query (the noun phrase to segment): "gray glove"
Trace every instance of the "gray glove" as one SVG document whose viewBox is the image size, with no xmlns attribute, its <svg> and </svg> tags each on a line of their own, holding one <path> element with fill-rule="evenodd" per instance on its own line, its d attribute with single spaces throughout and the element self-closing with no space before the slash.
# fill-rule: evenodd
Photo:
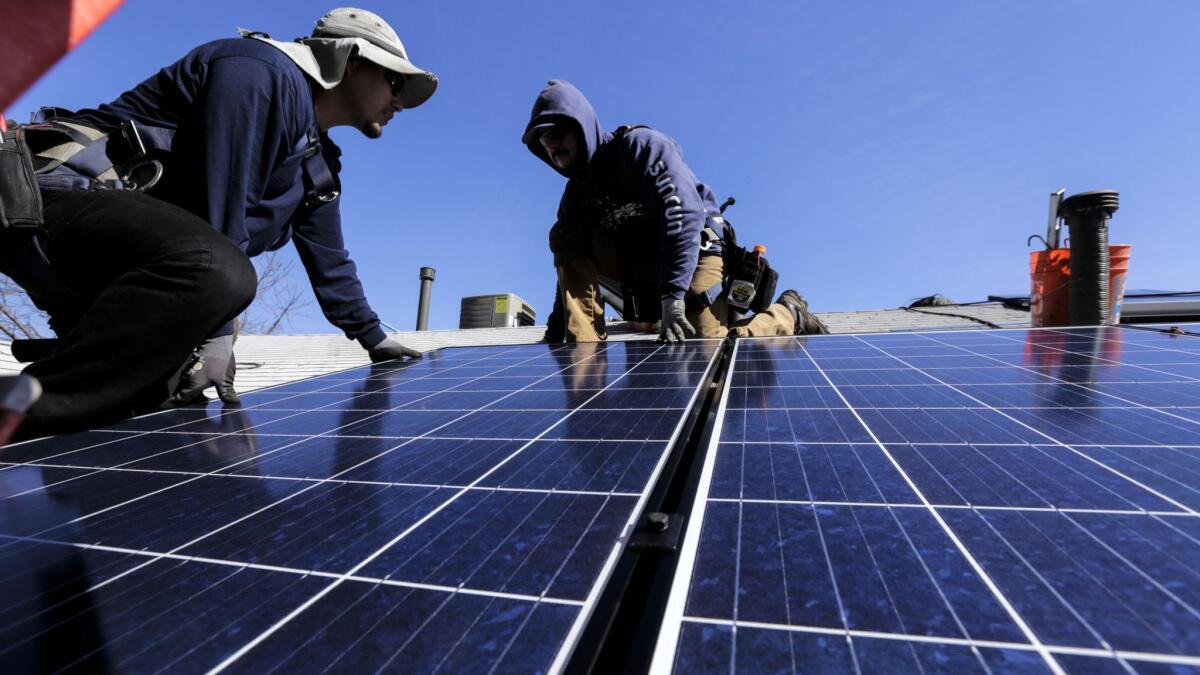
<svg viewBox="0 0 1200 675">
<path fill-rule="evenodd" d="M 687 337 L 696 335 L 694 327 L 687 321 L 684 300 L 669 297 L 662 300 L 662 312 L 661 329 L 658 342 L 683 342 Z"/>
<path fill-rule="evenodd" d="M 166 407 L 182 406 L 205 401 L 204 390 L 211 386 L 215 387 L 221 402 L 232 404 L 239 404 L 240 400 L 233 386 L 236 369 L 236 361 L 233 350 L 234 340 L 233 334 L 206 339 L 196 350 L 192 358 L 181 375 L 176 391 L 168 401 Z"/>
<path fill-rule="evenodd" d="M 416 350 L 406 347 L 388 337 L 367 350 L 372 363 L 379 363 L 385 361 L 407 357 L 414 359 L 422 359 L 422 353 Z"/>
</svg>

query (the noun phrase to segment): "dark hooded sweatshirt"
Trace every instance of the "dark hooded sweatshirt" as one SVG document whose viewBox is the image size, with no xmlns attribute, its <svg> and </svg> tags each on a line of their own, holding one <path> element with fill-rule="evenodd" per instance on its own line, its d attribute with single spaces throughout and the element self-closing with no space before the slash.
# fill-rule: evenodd
<svg viewBox="0 0 1200 675">
<path fill-rule="evenodd" d="M 341 227 L 339 198 L 313 206 L 306 204 L 302 162 L 308 131 L 317 129 L 311 88 L 305 74 L 283 52 L 259 40 L 235 38 L 211 42 L 200 46 L 108 104 L 76 113 L 75 119 L 106 131 L 116 129 L 125 119 L 174 132 L 163 181 L 153 194 L 188 210 L 212 224 L 251 257 L 294 242 L 326 319 L 365 346 L 373 346 L 385 337 L 375 313 L 371 310 L 344 242 Z M 340 168 L 338 147 L 322 132 L 320 136 L 324 157 L 335 178 Z"/>
<path fill-rule="evenodd" d="M 531 152 L 557 170 L 547 157 L 536 130 L 555 123 L 573 123 L 581 131 L 585 154 L 571 171 L 559 206 L 557 227 L 586 229 L 596 227 L 611 228 L 618 243 L 623 275 L 622 282 L 641 292 L 656 290 L 661 297 L 683 298 L 696 268 L 701 240 L 700 234 L 708 215 L 717 215 L 719 210 L 713 192 L 698 180 L 684 162 L 680 148 L 671 137 L 653 129 L 638 126 L 616 136 L 602 129 L 592 106 L 579 90 L 566 81 L 554 80 L 538 95 L 523 140 Z M 719 252 L 719 241 L 712 250 Z"/>
</svg>

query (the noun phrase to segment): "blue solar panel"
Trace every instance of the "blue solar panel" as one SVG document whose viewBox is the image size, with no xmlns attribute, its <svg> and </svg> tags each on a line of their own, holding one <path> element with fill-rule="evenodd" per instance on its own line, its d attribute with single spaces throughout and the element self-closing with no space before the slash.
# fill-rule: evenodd
<svg viewBox="0 0 1200 675">
<path fill-rule="evenodd" d="M 738 341 L 685 537 L 654 659 L 652 672 L 1184 672 L 1200 666 L 1200 339 L 1121 327 L 757 339 Z"/>
<path fill-rule="evenodd" d="M 16 669 L 153 670 L 401 670 L 406 672 L 559 669 L 570 654 L 709 368 L 721 343 L 697 340 L 677 347 L 636 341 L 572 347 L 539 345 L 447 350 L 423 361 L 350 370 L 244 395 L 245 407 L 178 410 L 139 418 L 102 430 L 10 446 L 0 454 L 0 661 Z"/>
</svg>

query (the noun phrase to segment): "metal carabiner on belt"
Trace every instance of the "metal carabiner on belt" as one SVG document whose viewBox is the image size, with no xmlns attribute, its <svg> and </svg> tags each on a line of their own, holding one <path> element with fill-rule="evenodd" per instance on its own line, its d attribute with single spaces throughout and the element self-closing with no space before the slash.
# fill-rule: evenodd
<svg viewBox="0 0 1200 675">
<path fill-rule="evenodd" d="M 127 189 L 143 192 L 154 187 L 161 179 L 164 171 L 163 164 L 158 160 L 151 159 L 139 162 L 130 167 L 120 179 Z"/>
</svg>

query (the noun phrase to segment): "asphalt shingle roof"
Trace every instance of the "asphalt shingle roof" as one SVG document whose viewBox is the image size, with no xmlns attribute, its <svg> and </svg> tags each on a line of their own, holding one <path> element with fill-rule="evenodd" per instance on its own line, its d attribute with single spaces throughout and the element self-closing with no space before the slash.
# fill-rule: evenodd
<svg viewBox="0 0 1200 675">
<path fill-rule="evenodd" d="M 237 391 L 244 392 L 368 364 L 367 351 L 338 333 L 301 335 L 245 335 L 238 339 L 235 350 L 239 365 L 236 383 Z M 816 313 L 833 333 L 866 333 L 921 330 L 959 330 L 986 329 L 986 324 L 965 317 L 972 317 L 1007 328 L 1017 328 L 1030 325 L 1028 312 L 1008 309 L 997 303 L 921 308 L 920 312 L 901 309 Z M 404 345 L 423 351 L 456 346 L 474 346 L 536 343 L 542 338 L 545 326 L 401 332 L 390 335 Z M 0 375 L 19 372 L 22 366 L 12 358 L 9 343 L 0 343 Z M 610 325 L 610 340 L 654 339 L 656 335 L 630 332 L 625 324 Z"/>
</svg>

